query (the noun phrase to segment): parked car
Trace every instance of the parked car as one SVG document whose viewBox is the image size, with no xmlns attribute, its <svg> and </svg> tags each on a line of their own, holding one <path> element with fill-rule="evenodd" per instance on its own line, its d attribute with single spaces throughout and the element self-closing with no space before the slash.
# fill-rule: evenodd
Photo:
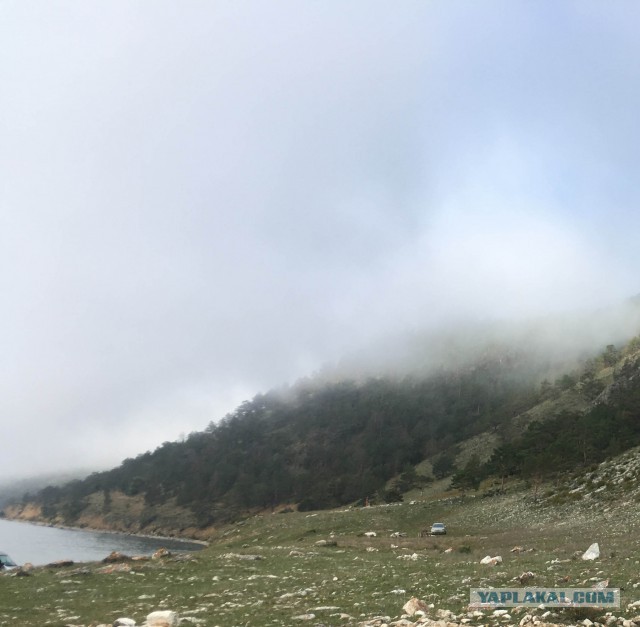
<svg viewBox="0 0 640 627">
<path fill-rule="evenodd" d="M 0 570 L 10 570 L 18 567 L 16 563 L 10 558 L 8 554 L 0 552 Z"/>
<path fill-rule="evenodd" d="M 433 523 L 430 533 L 433 535 L 446 535 L 446 528 L 445 524 L 437 522 L 438 523 Z"/>
</svg>

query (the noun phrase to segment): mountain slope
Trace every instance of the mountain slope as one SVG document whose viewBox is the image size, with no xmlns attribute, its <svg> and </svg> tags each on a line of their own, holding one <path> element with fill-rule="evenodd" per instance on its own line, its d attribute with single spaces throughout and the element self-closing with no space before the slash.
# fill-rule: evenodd
<svg viewBox="0 0 640 627">
<path fill-rule="evenodd" d="M 400 498 L 399 493 L 432 479 L 415 473 L 414 467 L 426 458 L 434 462 L 438 477 L 456 471 L 459 487 L 474 487 L 479 479 L 490 474 L 530 474 L 537 464 L 550 467 L 548 455 L 563 456 L 565 467 L 592 461 L 577 444 L 567 456 L 563 425 L 590 429 L 596 439 L 612 420 L 620 422 L 616 444 L 607 447 L 597 459 L 636 443 L 637 436 L 633 421 L 638 409 L 638 339 L 619 351 L 611 346 L 551 383 L 544 377 L 558 368 L 557 361 L 510 346 L 491 343 L 470 362 L 441 367 L 424 376 L 384 377 L 342 381 L 305 380 L 285 391 L 259 395 L 205 431 L 191 434 L 184 442 L 166 443 L 155 451 L 127 460 L 120 467 L 59 487 L 49 487 L 5 509 L 5 515 L 57 523 L 160 533 L 190 533 L 240 516 L 245 512 L 295 503 L 300 509 L 315 509 L 379 498 Z M 530 453 L 534 442 L 565 441 L 565 447 L 537 447 L 546 460 Z M 546 441 L 535 431 L 544 419 Z M 485 442 L 480 458 L 471 443 Z M 445 455 L 451 456 L 449 467 L 440 463 Z M 594 447 L 592 438 L 581 446 Z"/>
</svg>

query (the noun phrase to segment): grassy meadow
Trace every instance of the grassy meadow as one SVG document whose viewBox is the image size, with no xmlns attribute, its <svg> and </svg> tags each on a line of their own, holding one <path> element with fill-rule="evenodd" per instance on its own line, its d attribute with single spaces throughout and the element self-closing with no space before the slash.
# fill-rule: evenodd
<svg viewBox="0 0 640 627">
<path fill-rule="evenodd" d="M 221 529 L 208 547 L 200 552 L 163 559 L 117 564 L 77 564 L 63 568 L 38 568 L 25 578 L 6 574 L 0 578 L 0 625 L 45 626 L 112 624 L 118 617 L 130 617 L 140 626 L 149 612 L 166 608 L 179 613 L 182 625 L 222 626 L 271 625 L 355 625 L 381 615 L 393 621 L 402 615 L 402 607 L 413 595 L 434 606 L 433 613 L 444 608 L 459 615 L 467 610 L 470 587 L 512 587 L 522 571 L 534 572 L 533 586 L 587 587 L 609 578 L 609 586 L 623 588 L 621 613 L 630 618 L 635 614 L 625 606 L 640 598 L 640 506 L 636 498 L 625 500 L 625 492 L 609 500 L 571 500 L 551 503 L 552 499 L 534 502 L 531 489 L 522 488 L 505 495 L 484 498 L 480 496 L 420 497 L 398 504 L 315 512 L 264 513 Z M 449 534 L 442 537 L 420 537 L 420 532 L 436 520 L 447 524 Z M 600 542 L 601 558 L 592 562 L 577 558 L 593 542 Z M 563 610 L 547 618 L 556 622 L 575 623 L 576 615 Z M 504 563 L 490 567 L 479 563 L 485 555 L 501 555 Z"/>
</svg>

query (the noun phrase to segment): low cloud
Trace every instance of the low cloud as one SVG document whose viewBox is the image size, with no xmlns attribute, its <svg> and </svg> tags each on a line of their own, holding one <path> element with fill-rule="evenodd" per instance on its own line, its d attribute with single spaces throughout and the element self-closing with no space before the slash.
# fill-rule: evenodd
<svg viewBox="0 0 640 627">
<path fill-rule="evenodd" d="M 111 464 L 206 425 L 256 393 L 303 376 L 384 339 L 460 320 L 502 320 L 606 306 L 637 293 L 639 198 L 634 182 L 640 155 L 640 138 L 634 122 L 640 101 L 638 69 L 627 62 L 637 48 L 632 25 L 638 10 L 629 4 L 603 9 L 589 3 L 519 5 L 507 2 L 408 5 L 391 9 L 387 3 L 246 5 L 149 2 L 126 5 L 61 2 L 56 5 L 12 3 L 0 7 L 0 75 L 5 91 L 0 165 L 5 175 L 0 194 L 0 287 L 3 293 L 0 433 L 9 445 L 4 464 L 17 474 Z"/>
</svg>

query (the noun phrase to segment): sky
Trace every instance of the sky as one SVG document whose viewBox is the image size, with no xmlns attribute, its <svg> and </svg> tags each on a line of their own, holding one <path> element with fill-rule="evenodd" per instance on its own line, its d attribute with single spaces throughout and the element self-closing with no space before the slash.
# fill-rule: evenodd
<svg viewBox="0 0 640 627">
<path fill-rule="evenodd" d="M 640 75 L 637 2 L 545 1 L 316 1 L 1 0 L 0 17 L 0 421 L 5 477 L 79 468 L 101 469 L 204 427 L 256 394 L 305 376 L 383 338 L 460 319 L 509 319 L 602 306 L 639 293 Z"/>
</svg>

